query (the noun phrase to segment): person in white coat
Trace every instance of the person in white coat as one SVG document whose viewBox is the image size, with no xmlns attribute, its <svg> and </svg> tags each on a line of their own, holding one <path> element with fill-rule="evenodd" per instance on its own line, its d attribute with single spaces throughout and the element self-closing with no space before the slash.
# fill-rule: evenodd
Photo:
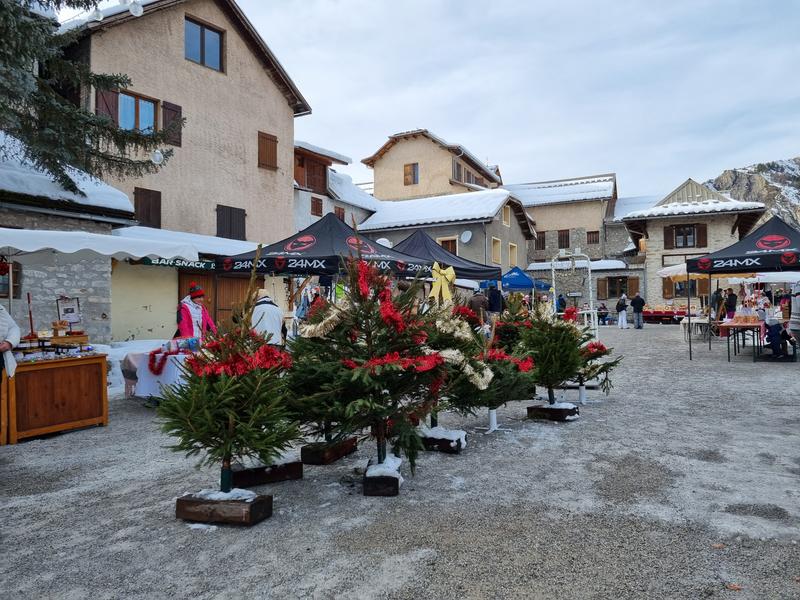
<svg viewBox="0 0 800 600">
<path fill-rule="evenodd" d="M 624 294 L 622 294 L 619 299 L 616 308 L 618 315 L 618 327 L 621 329 L 628 329 L 627 318 L 627 296 Z"/>
<path fill-rule="evenodd" d="M 284 327 L 282 310 L 275 303 L 265 289 L 258 290 L 257 301 L 253 310 L 251 328 L 257 332 L 265 336 L 269 336 L 269 343 L 273 345 L 283 345 L 283 331 Z"/>
<path fill-rule="evenodd" d="M 0 355 L 3 359 L 0 363 L 0 367 L 4 368 L 9 377 L 13 377 L 16 367 L 16 361 L 12 353 L 12 349 L 20 343 L 20 329 L 7 311 L 6 308 L 0 305 Z"/>
</svg>

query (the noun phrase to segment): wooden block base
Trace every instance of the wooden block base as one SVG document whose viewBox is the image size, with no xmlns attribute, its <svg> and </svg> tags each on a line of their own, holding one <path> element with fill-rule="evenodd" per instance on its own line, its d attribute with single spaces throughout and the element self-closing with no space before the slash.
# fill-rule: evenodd
<svg viewBox="0 0 800 600">
<path fill-rule="evenodd" d="M 527 417 L 533 419 L 555 421 L 561 422 L 575 420 L 575 417 L 579 415 L 579 408 L 576 406 L 572 408 L 552 408 L 547 404 L 527 407 Z"/>
<path fill-rule="evenodd" d="M 269 495 L 260 495 L 250 502 L 242 500 L 210 500 L 187 495 L 176 499 L 176 517 L 183 520 L 207 523 L 224 523 L 251 526 L 271 517 L 273 508 L 273 497 Z"/>
<path fill-rule="evenodd" d="M 245 488 L 290 480 L 303 479 L 303 463 L 299 461 L 294 461 L 286 463 L 275 465 L 246 468 L 241 465 L 237 464 L 232 465 L 232 486 L 235 488 Z"/>
<path fill-rule="evenodd" d="M 422 437 L 422 441 L 424 446 L 427 451 L 437 451 L 450 454 L 460 454 L 462 448 L 461 439 L 454 441 L 449 439 L 426 437 Z"/>
<path fill-rule="evenodd" d="M 329 443 L 321 442 L 308 444 L 301 447 L 301 460 L 303 464 L 312 465 L 325 465 L 330 464 L 341 458 L 354 452 L 357 450 L 357 440 L 354 436 L 334 443 Z"/>
<path fill-rule="evenodd" d="M 386 476 L 367 477 L 365 473 L 363 480 L 363 496 L 375 496 L 390 497 L 399 495 L 399 481 L 396 477 Z"/>
</svg>

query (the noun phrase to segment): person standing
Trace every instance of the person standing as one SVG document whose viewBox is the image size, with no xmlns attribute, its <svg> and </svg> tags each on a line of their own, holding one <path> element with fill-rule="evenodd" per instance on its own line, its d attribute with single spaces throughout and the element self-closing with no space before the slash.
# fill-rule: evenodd
<svg viewBox="0 0 800 600">
<path fill-rule="evenodd" d="M 787 329 L 788 328 L 792 336 L 796 342 L 800 342 L 800 283 L 795 283 L 791 288 L 791 313 Z"/>
<path fill-rule="evenodd" d="M 605 303 L 601 303 L 597 311 L 598 319 L 601 325 L 607 325 L 607 321 L 609 316 L 609 312 L 607 307 L 606 307 Z"/>
<path fill-rule="evenodd" d="M 566 300 L 563 295 L 564 294 L 559 294 L 558 298 L 557 299 L 557 311 L 558 313 L 562 313 L 566 310 L 567 304 Z"/>
<path fill-rule="evenodd" d="M 726 315 L 727 319 L 733 319 L 735 315 L 738 297 L 734 292 L 732 288 L 728 288 L 726 297 L 725 301 L 725 305 Z"/>
<path fill-rule="evenodd" d="M 643 329 L 643 309 L 645 305 L 645 300 L 641 297 L 638 291 L 631 300 L 630 304 L 633 310 L 633 314 L 634 326 L 635 329 Z"/>
<path fill-rule="evenodd" d="M 12 349 L 20 343 L 20 329 L 8 312 L 5 307 L 0 306 L 0 356 L 2 356 L 2 360 L 0 360 L 0 376 L 5 369 L 9 377 L 13 377 L 16 369 L 16 361 L 12 353 Z"/>
<path fill-rule="evenodd" d="M 207 309 L 204 304 L 205 300 L 205 293 L 202 287 L 195 282 L 190 282 L 189 293 L 181 301 L 179 305 L 178 316 L 178 326 L 177 337 L 195 337 L 201 339 L 210 331 L 216 334 L 217 330 L 215 325 Z"/>
<path fill-rule="evenodd" d="M 618 325 L 620 329 L 625 329 L 629 328 L 627 322 L 627 296 L 624 294 L 622 294 L 618 301 L 616 306 L 616 310 L 618 314 Z"/>
<path fill-rule="evenodd" d="M 272 299 L 266 289 L 260 289 L 257 294 L 257 300 L 253 308 L 251 328 L 258 333 L 263 335 L 268 338 L 268 344 L 275 346 L 282 346 L 286 329 L 285 328 L 283 318 L 283 312 Z"/>
<path fill-rule="evenodd" d="M 488 310 L 493 321 L 499 318 L 503 311 L 505 306 L 505 300 L 502 295 L 502 294 L 495 284 L 491 284 L 490 286 L 488 298 Z"/>
<path fill-rule="evenodd" d="M 470 299 L 467 306 L 474 312 L 475 312 L 482 324 L 485 322 L 488 309 L 488 300 L 479 287 Z"/>
</svg>

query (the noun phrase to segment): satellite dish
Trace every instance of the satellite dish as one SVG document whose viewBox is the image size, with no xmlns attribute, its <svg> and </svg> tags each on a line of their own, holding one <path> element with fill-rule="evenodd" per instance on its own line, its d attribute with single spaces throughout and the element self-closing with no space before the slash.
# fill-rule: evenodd
<svg viewBox="0 0 800 600">
<path fill-rule="evenodd" d="M 392 249 L 392 242 L 386 238 L 380 238 L 376 240 L 377 243 Z"/>
<path fill-rule="evenodd" d="M 464 244 L 465 244 L 469 243 L 472 238 L 472 234 L 471 230 L 464 230 L 460 235 L 460 241 Z"/>
</svg>

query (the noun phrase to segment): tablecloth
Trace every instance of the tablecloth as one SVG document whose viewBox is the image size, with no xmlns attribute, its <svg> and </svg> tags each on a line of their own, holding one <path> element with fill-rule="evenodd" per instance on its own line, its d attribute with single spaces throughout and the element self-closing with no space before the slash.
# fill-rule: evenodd
<svg viewBox="0 0 800 600">
<path fill-rule="evenodd" d="M 161 375 L 154 375 L 149 369 L 149 357 L 147 353 L 133 353 L 126 356 L 126 361 L 136 366 L 137 381 L 134 394 L 141 398 L 154 397 L 161 397 L 161 387 L 181 382 L 184 377 L 180 367 L 185 361 L 188 355 L 184 354 L 171 355 L 167 360 Z"/>
</svg>

